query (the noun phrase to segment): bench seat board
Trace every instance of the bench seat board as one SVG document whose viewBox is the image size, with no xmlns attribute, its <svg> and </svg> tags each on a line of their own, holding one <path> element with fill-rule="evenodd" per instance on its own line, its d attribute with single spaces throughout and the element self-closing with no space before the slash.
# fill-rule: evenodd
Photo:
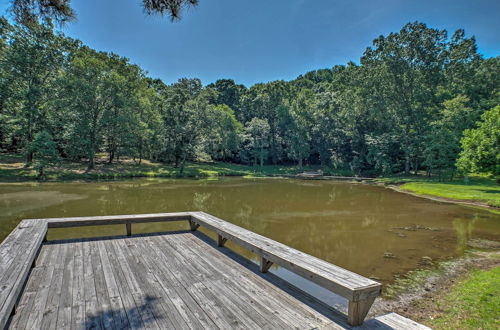
<svg viewBox="0 0 500 330">
<path fill-rule="evenodd" d="M 233 241 L 268 260 L 328 289 L 335 293 L 340 295 L 351 301 L 356 301 L 368 299 L 380 295 L 381 288 L 381 284 L 370 279 L 297 250 L 268 238 L 245 229 L 203 212 L 192 212 L 193 221 L 216 232 L 220 236 Z"/>
<path fill-rule="evenodd" d="M 0 330 L 4 327 L 17 302 L 18 298 L 27 279 L 30 271 L 47 231 L 47 225 L 45 221 L 29 220 L 23 220 L 11 233 L 0 246 Z"/>
</svg>

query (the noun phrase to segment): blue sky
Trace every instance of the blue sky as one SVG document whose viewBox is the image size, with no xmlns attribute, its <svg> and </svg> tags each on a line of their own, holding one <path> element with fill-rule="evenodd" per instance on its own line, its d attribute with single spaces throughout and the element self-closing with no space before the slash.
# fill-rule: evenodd
<svg viewBox="0 0 500 330">
<path fill-rule="evenodd" d="M 142 0 L 71 0 L 79 19 L 63 28 L 63 32 L 98 50 L 109 51 L 125 56 L 148 71 L 150 76 L 163 79 L 167 83 L 171 83 L 182 77 L 198 77 L 206 84 L 221 78 L 229 78 L 249 86 L 255 83 L 281 79 L 288 80 L 308 71 L 346 63 L 351 60 L 357 62 L 365 49 L 377 36 L 399 30 L 405 23 L 420 20 L 432 27 L 445 28 L 450 32 L 463 27 L 467 34 L 476 36 L 480 52 L 487 57 L 500 55 L 500 0 L 355 0 L 200 0 L 200 5 L 185 12 L 181 22 L 171 23 L 168 18 L 151 17 L 144 14 L 140 5 Z M 0 7 L 0 13 L 5 14 L 6 5 L 4 0 Z"/>
</svg>

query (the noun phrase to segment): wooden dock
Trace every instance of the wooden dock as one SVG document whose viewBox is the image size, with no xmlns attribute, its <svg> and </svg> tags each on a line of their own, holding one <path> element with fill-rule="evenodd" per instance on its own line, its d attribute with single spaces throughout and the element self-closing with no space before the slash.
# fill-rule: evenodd
<svg viewBox="0 0 500 330">
<path fill-rule="evenodd" d="M 427 329 L 426 327 L 393 313 L 363 322 L 373 300 L 381 293 L 379 283 L 202 212 L 23 220 L 0 246 L 0 328 L 25 329 L 128 329 L 132 328 L 175 329 L 343 329 L 354 327 L 358 329 Z M 282 266 L 348 299 L 349 303 L 349 315 L 344 315 L 269 272 L 272 262 Z M 127 236 L 56 241 L 45 241 L 49 228 L 60 228 L 107 224 L 126 225 Z M 132 224 L 159 221 L 186 221 L 189 225 L 186 231 L 132 235 Z M 260 257 L 260 266 L 224 247 L 228 239 L 252 251 Z M 217 233 L 217 242 L 196 230 L 200 225 Z"/>
</svg>

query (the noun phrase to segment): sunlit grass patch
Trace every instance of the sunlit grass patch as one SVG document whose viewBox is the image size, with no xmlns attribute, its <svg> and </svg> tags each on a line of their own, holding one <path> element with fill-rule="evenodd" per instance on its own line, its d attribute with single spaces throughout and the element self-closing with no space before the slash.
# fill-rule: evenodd
<svg viewBox="0 0 500 330">
<path fill-rule="evenodd" d="M 425 181 L 405 183 L 400 188 L 417 194 L 435 196 L 459 200 L 463 200 L 480 201 L 492 206 L 500 207 L 500 186 L 498 186 L 494 180 L 481 178 L 483 179 L 472 179 L 469 183 L 459 182 L 461 181 L 443 183 L 439 182 Z"/>
<path fill-rule="evenodd" d="M 487 271 L 479 270 L 472 271 L 467 278 L 453 287 L 450 293 L 445 296 L 439 303 L 443 313 L 441 316 L 431 321 L 431 326 L 437 329 L 497 329 L 500 325 L 500 266 Z"/>
</svg>

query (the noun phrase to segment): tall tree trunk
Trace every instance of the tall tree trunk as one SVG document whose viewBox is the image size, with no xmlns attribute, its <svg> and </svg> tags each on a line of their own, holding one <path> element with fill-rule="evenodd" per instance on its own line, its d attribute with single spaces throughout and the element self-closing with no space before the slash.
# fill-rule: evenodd
<svg viewBox="0 0 500 330">
<path fill-rule="evenodd" d="M 109 159 L 108 163 L 111 164 L 112 164 L 113 160 L 115 156 L 115 152 L 116 151 L 112 150 L 109 153 Z"/>
<path fill-rule="evenodd" d="M 95 134 L 93 130 L 90 143 L 89 153 L 88 157 L 89 156 L 87 172 L 95 168 L 95 143 L 96 145 L 95 138 Z"/>
<path fill-rule="evenodd" d="M 26 163 L 25 165 L 26 167 L 31 165 L 33 161 L 33 152 L 29 150 L 30 146 L 33 141 L 34 137 L 34 114 L 36 110 L 35 109 L 34 103 L 30 99 L 29 102 L 28 110 L 29 108 L 30 110 L 28 114 L 28 123 L 26 141 L 26 146 L 27 150 L 26 155 Z"/>
<path fill-rule="evenodd" d="M 277 148 L 276 134 L 275 132 L 274 121 L 271 121 L 272 124 L 270 124 L 271 148 L 271 157 L 273 165 L 276 165 L 278 161 Z"/>
<path fill-rule="evenodd" d="M 261 147 L 260 154 L 260 167 L 263 167 L 264 160 L 263 157 L 264 159 L 263 147 Z"/>
<path fill-rule="evenodd" d="M 88 166 L 87 168 L 87 172 L 95 168 L 95 159 L 94 159 L 95 157 L 94 152 L 91 152 L 89 155 Z"/>
<path fill-rule="evenodd" d="M 406 155 L 405 156 L 404 174 L 405 176 L 409 175 L 410 169 L 410 158 L 408 154 Z"/>
<path fill-rule="evenodd" d="M 299 169 L 302 169 L 303 167 L 303 160 L 304 159 L 300 158 L 298 164 Z"/>
<path fill-rule="evenodd" d="M 95 168 L 95 157 L 97 134 L 97 128 L 98 122 L 97 124 L 98 116 L 98 109 L 94 107 L 92 117 L 92 125 L 90 131 L 90 147 L 88 151 L 89 153 L 89 158 L 87 171 L 89 171 Z"/>
<path fill-rule="evenodd" d="M 186 157 L 186 153 L 183 153 L 183 154 L 180 166 L 180 174 L 183 174 L 184 169 L 185 165 Z"/>
<path fill-rule="evenodd" d="M 30 150 L 31 144 L 33 141 L 33 137 L 32 128 L 30 127 L 29 126 L 27 135 L 26 152 L 26 162 L 25 166 L 27 167 L 31 165 L 33 161 L 33 155 L 34 155 L 33 151 Z"/>
<path fill-rule="evenodd" d="M 26 162 L 25 166 L 30 166 L 32 164 L 33 160 L 33 152 L 31 151 L 27 151 L 26 154 Z"/>
</svg>

